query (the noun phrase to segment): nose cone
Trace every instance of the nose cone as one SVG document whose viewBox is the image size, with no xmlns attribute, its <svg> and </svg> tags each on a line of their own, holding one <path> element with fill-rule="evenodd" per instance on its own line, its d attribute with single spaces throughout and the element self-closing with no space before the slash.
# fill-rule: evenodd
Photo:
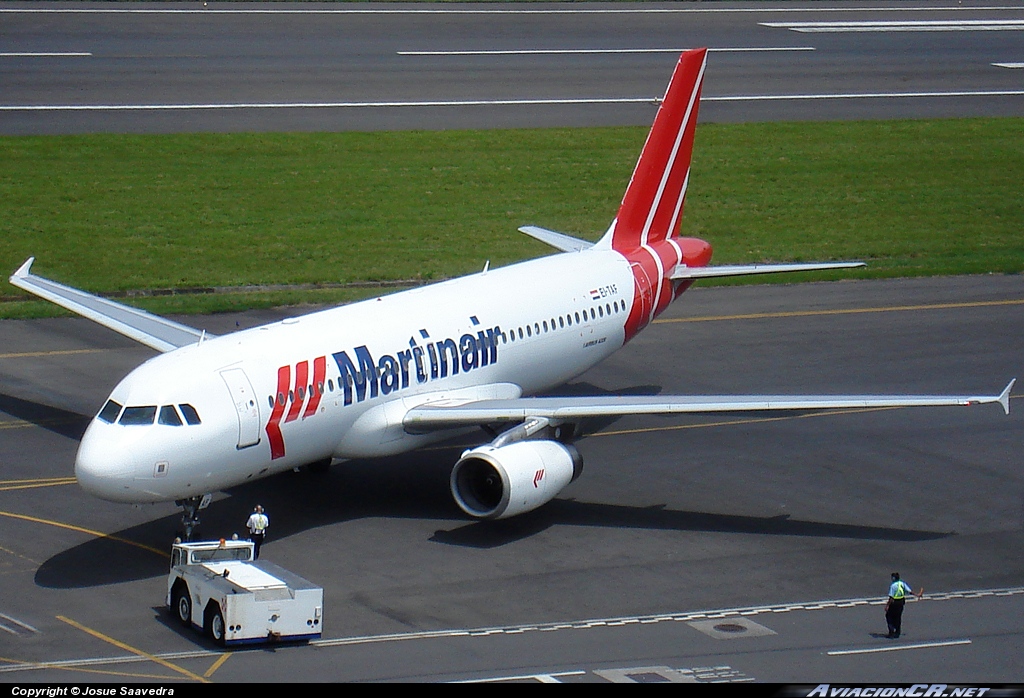
<svg viewBox="0 0 1024 698">
<path fill-rule="evenodd" d="M 91 494 L 100 498 L 113 501 L 135 501 L 134 492 L 134 469 L 129 455 L 108 432 L 115 427 L 94 422 L 87 430 L 82 439 L 75 463 L 75 475 L 81 487 Z"/>
</svg>

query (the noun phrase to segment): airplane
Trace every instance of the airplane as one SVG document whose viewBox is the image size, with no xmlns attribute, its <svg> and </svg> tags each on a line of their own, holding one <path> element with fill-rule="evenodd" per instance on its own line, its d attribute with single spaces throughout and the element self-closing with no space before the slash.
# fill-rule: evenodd
<svg viewBox="0 0 1024 698">
<path fill-rule="evenodd" d="M 535 396 L 579 376 L 629 342 L 698 279 L 769 273 L 856 268 L 860 262 L 733 265 L 710 266 L 712 247 L 707 241 L 679 235 L 707 54 L 698 48 L 680 56 L 615 218 L 597 243 L 530 225 L 519 230 L 554 247 L 559 253 L 426 286 L 218 336 L 36 276 L 30 258 L 9 278 L 11 283 L 161 352 L 132 371 L 116 386 L 82 437 L 75 464 L 76 479 L 85 490 L 105 500 L 136 503 L 174 501 L 183 508 L 185 535 L 188 540 L 211 493 L 302 466 L 399 454 L 482 427 L 489 441 L 464 451 L 452 469 L 449 486 L 456 503 L 470 518 L 501 519 L 528 512 L 548 502 L 581 474 L 582 460 L 575 446 L 584 419 L 619 415 L 827 409 L 863 407 L 999 404 L 1007 414 L 1012 380 L 998 396 L 775 395 Z"/>
</svg>

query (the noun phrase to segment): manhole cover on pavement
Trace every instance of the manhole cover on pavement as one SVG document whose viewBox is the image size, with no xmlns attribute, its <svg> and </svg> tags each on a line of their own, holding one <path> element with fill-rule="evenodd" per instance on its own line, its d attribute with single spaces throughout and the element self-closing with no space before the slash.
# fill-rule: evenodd
<svg viewBox="0 0 1024 698">
<path fill-rule="evenodd" d="M 777 634 L 766 627 L 746 618 L 731 618 L 727 620 L 709 620 L 688 622 L 690 626 L 716 639 L 734 639 L 750 637 L 760 637 Z"/>
</svg>

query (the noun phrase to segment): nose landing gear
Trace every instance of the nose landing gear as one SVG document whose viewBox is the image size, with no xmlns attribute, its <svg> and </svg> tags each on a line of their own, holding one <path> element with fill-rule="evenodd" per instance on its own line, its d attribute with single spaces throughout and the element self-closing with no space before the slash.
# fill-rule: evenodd
<svg viewBox="0 0 1024 698">
<path fill-rule="evenodd" d="M 200 522 L 198 515 L 198 511 L 207 508 L 212 500 L 212 494 L 205 494 L 200 496 L 195 496 L 175 501 L 175 505 L 183 507 L 182 523 L 184 535 L 183 541 L 187 542 L 191 541 L 193 532 Z"/>
</svg>

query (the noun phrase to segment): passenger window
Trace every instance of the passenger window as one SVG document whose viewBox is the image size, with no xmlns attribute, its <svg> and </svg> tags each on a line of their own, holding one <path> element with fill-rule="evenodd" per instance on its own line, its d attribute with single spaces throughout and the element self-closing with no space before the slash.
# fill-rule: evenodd
<svg viewBox="0 0 1024 698">
<path fill-rule="evenodd" d="M 98 419 L 109 424 L 113 424 L 116 420 L 123 406 L 112 400 L 108 400 L 98 415 Z"/>
<path fill-rule="evenodd" d="M 152 425 L 156 417 L 157 410 L 157 406 L 144 406 L 140 407 L 126 407 L 120 417 L 119 424 L 127 426 L 146 425 Z"/>
<path fill-rule="evenodd" d="M 195 408 L 188 404 L 179 404 L 178 406 L 188 425 L 199 425 L 201 422 L 200 418 Z"/>
<path fill-rule="evenodd" d="M 165 405 L 160 408 L 158 423 L 162 425 L 177 426 L 181 426 L 182 422 L 175 409 L 172 405 Z"/>
</svg>

